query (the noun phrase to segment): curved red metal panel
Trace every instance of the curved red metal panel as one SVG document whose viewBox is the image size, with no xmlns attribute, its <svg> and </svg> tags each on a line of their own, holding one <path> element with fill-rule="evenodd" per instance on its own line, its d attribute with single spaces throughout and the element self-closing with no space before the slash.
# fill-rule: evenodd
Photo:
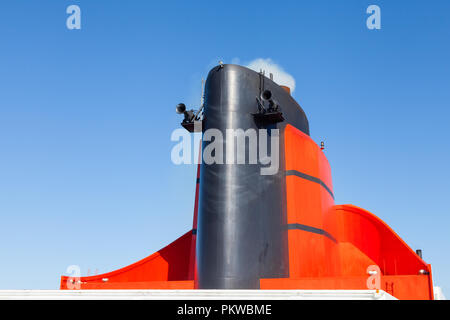
<svg viewBox="0 0 450 320">
<path fill-rule="evenodd" d="M 192 235 L 192 231 L 189 231 L 179 238 L 167 246 L 155 253 L 137 262 L 120 269 L 110 272 L 98 275 L 79 278 L 80 284 L 79 289 L 92 289 L 93 283 L 97 289 L 103 288 L 128 289 L 135 283 L 138 288 L 144 283 L 147 283 L 147 289 L 158 289 L 162 286 L 167 288 L 167 284 L 159 282 L 182 281 L 194 280 L 189 273 L 189 269 Z M 68 283 L 72 278 L 62 275 L 60 289 L 68 289 Z M 153 282 L 155 287 L 148 287 L 149 282 Z"/>
<path fill-rule="evenodd" d="M 386 223 L 376 216 L 368 211 L 353 205 L 337 205 L 335 209 L 337 228 L 335 235 L 338 242 L 351 243 L 379 266 L 383 274 L 388 275 L 417 275 L 426 273 L 430 273 L 429 267 Z"/>
</svg>

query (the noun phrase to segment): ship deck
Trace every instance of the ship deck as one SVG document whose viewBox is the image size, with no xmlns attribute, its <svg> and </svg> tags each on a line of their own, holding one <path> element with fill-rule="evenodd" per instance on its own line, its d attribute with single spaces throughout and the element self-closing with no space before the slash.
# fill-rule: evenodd
<svg viewBox="0 0 450 320">
<path fill-rule="evenodd" d="M 375 290 L 0 290 L 0 300 L 396 300 L 396 298 L 382 290 L 377 291 Z"/>
</svg>

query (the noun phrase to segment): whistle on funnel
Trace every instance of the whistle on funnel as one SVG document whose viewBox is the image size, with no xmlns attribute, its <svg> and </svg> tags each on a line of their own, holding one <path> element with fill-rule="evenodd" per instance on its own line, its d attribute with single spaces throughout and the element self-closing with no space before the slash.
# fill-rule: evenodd
<svg viewBox="0 0 450 320">
<path fill-rule="evenodd" d="M 179 103 L 176 107 L 176 112 L 179 114 L 183 114 L 184 118 L 181 124 L 184 128 L 190 132 L 194 132 L 201 131 L 201 124 L 202 122 L 200 114 L 201 110 L 202 112 L 202 108 L 201 107 L 198 111 L 192 110 L 194 109 L 188 110 L 186 110 L 186 108 L 185 104 L 181 103 Z"/>
</svg>

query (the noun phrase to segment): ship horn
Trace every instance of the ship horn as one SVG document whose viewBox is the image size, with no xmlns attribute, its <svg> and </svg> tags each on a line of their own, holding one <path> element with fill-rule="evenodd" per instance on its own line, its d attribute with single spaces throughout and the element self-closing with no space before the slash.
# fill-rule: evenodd
<svg viewBox="0 0 450 320">
<path fill-rule="evenodd" d="M 179 103 L 176 107 L 176 112 L 179 114 L 184 114 L 185 110 L 186 112 L 186 108 L 185 104 L 181 103 Z"/>
<path fill-rule="evenodd" d="M 272 97 L 272 92 L 269 90 L 264 90 L 261 95 L 261 98 L 266 101 L 270 101 Z"/>
</svg>

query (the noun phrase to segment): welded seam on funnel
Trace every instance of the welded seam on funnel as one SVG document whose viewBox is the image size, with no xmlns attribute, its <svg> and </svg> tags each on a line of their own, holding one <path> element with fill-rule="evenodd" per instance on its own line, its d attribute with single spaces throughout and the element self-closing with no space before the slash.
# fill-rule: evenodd
<svg viewBox="0 0 450 320">
<path fill-rule="evenodd" d="M 335 238 L 325 230 L 297 223 L 292 223 L 294 224 L 287 224 L 287 229 L 290 230 L 300 230 L 309 232 L 326 236 L 328 238 L 334 242 L 336 243 L 337 242 Z"/>
<path fill-rule="evenodd" d="M 330 188 L 320 179 L 316 177 L 300 172 L 296 170 L 288 170 L 285 172 L 286 176 L 296 176 L 300 178 L 302 178 L 309 181 L 314 182 L 319 184 L 326 189 L 326 190 L 331 196 L 334 200 L 334 195 Z"/>
</svg>

